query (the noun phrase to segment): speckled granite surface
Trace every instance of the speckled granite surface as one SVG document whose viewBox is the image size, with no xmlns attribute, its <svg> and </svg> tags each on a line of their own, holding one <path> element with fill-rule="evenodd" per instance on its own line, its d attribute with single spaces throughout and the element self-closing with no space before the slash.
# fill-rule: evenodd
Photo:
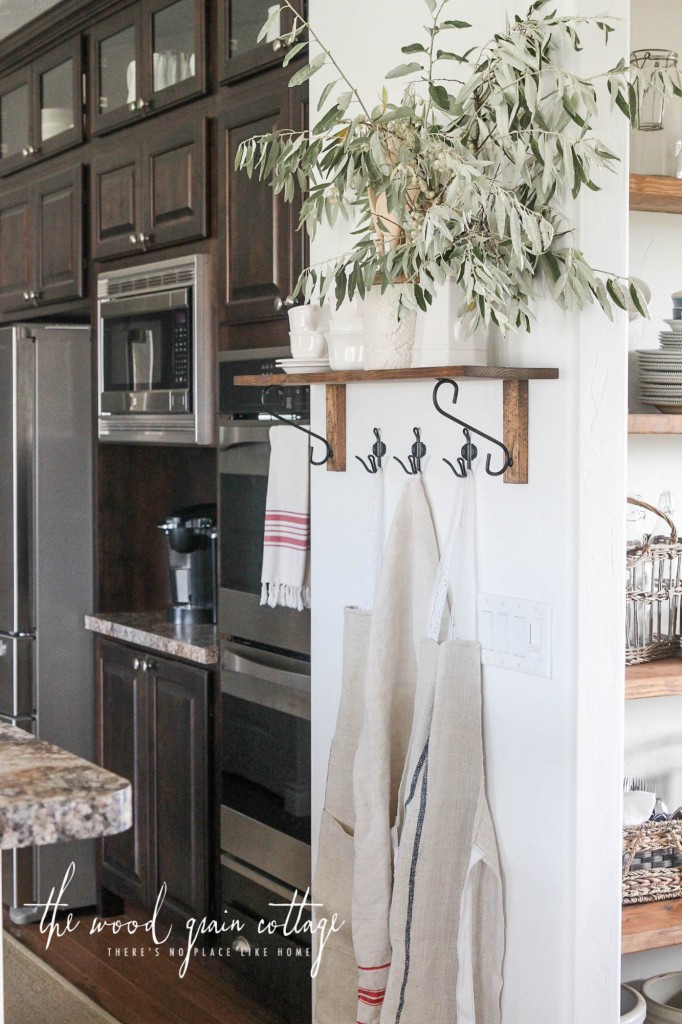
<svg viewBox="0 0 682 1024">
<path fill-rule="evenodd" d="M 114 834 L 128 829 L 132 823 L 132 803 L 131 786 L 128 781 L 57 747 L 36 739 L 24 731 L 0 722 L 0 849 L 42 845 Z"/>
<path fill-rule="evenodd" d="M 165 612 L 132 613 L 101 613 L 95 616 L 85 615 L 85 628 L 108 637 L 144 647 L 203 665 L 213 665 L 219 662 L 219 651 L 217 627 L 213 625 L 177 626 L 166 622 Z"/>
</svg>

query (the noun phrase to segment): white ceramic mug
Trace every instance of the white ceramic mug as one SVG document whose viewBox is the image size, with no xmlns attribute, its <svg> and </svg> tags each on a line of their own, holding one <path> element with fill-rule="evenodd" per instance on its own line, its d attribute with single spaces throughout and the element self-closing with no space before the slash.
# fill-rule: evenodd
<svg viewBox="0 0 682 1024">
<path fill-rule="evenodd" d="M 364 332 L 330 332 L 326 335 L 329 352 L 329 360 L 331 369 L 340 371 L 345 370 L 361 370 L 364 366 L 364 345 L 365 339 Z"/>
<path fill-rule="evenodd" d="M 295 358 L 322 358 L 326 353 L 327 348 L 325 334 L 317 331 L 290 332 L 290 341 L 292 356 Z"/>
</svg>

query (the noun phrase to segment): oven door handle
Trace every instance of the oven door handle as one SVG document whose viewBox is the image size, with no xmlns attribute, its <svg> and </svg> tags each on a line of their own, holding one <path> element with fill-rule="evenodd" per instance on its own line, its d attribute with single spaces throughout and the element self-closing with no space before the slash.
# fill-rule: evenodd
<svg viewBox="0 0 682 1024">
<path fill-rule="evenodd" d="M 308 692 L 310 688 L 310 672 L 292 672 L 258 660 L 247 658 L 232 651 L 224 645 L 221 660 L 221 670 L 251 676 L 282 686 Z"/>
</svg>

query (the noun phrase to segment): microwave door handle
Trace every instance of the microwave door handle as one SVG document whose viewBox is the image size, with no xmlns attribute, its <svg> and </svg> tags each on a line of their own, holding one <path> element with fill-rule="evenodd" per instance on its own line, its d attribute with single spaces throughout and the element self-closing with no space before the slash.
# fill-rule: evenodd
<svg viewBox="0 0 682 1024">
<path fill-rule="evenodd" d="M 308 690 L 310 683 L 310 673 L 300 673 L 284 670 L 260 661 L 246 658 L 229 650 L 223 649 L 221 668 L 226 671 L 253 676 L 275 684 L 301 690 Z"/>
</svg>

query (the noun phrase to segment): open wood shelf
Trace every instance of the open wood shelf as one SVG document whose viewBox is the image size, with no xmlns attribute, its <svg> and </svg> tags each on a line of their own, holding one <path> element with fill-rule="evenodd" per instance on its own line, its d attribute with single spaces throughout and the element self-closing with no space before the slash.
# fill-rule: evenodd
<svg viewBox="0 0 682 1024">
<path fill-rule="evenodd" d="M 630 905 L 622 907 L 622 953 L 631 953 L 682 944 L 682 900 L 677 899 L 634 905 Z"/>
<path fill-rule="evenodd" d="M 673 658 L 627 666 L 625 674 L 625 699 L 637 699 L 651 697 L 675 695 L 682 695 L 682 655 Z"/>
<path fill-rule="evenodd" d="M 636 413 L 628 415 L 628 434 L 682 434 L 682 415 L 672 415 L 660 413 L 643 414 Z"/>
<path fill-rule="evenodd" d="M 249 375 L 235 377 L 234 383 L 239 386 L 266 387 L 272 386 L 291 387 L 319 384 L 326 385 L 326 437 L 333 453 L 326 464 L 328 470 L 342 472 L 346 471 L 346 383 L 386 382 L 466 378 L 472 380 L 503 380 L 503 440 L 512 457 L 513 463 L 503 476 L 505 483 L 524 484 L 528 482 L 528 381 L 538 379 L 558 379 L 559 371 L 555 368 L 526 368 L 487 366 L 440 366 L 432 367 L 369 371 L 330 371 L 321 373 Z"/>
<path fill-rule="evenodd" d="M 672 177 L 649 175 L 630 174 L 630 210 L 656 212 L 682 214 L 682 180 Z"/>
</svg>

